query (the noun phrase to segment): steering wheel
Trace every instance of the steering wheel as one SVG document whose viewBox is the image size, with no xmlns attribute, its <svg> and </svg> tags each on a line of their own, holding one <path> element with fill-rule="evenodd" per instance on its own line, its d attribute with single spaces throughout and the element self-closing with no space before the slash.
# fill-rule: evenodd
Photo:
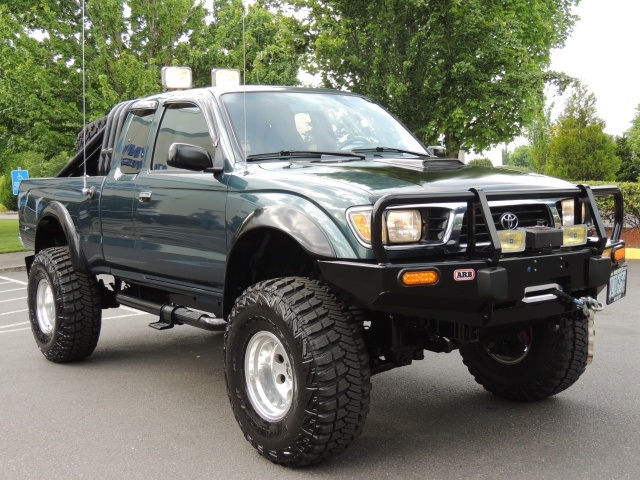
<svg viewBox="0 0 640 480">
<path fill-rule="evenodd" d="M 351 150 L 355 148 L 362 147 L 367 147 L 371 146 L 371 141 L 363 136 L 352 136 L 354 137 L 349 137 L 345 140 L 338 143 L 338 150 Z"/>
</svg>

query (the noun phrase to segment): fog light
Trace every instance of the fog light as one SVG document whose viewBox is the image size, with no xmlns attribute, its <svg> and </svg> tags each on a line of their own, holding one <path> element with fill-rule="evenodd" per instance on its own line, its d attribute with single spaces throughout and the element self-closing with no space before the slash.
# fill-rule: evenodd
<svg viewBox="0 0 640 480">
<path fill-rule="evenodd" d="M 587 243 L 587 225 L 576 225 L 572 226 L 562 226 L 563 234 L 563 247 L 568 247 L 584 245 Z"/>
<path fill-rule="evenodd" d="M 510 253 L 521 252 L 525 250 L 526 243 L 525 242 L 525 231 L 522 227 L 514 230 L 509 230 L 497 231 L 501 246 L 502 253 Z"/>
<path fill-rule="evenodd" d="M 439 280 L 439 272 L 436 270 L 424 270 L 420 271 L 406 271 L 401 274 L 401 281 L 404 285 L 408 286 L 423 285 L 431 285 L 436 284 Z"/>
</svg>

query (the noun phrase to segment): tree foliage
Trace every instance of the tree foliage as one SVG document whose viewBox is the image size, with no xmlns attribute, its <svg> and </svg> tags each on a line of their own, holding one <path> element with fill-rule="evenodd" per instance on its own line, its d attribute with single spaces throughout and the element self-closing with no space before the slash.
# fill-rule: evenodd
<svg viewBox="0 0 640 480">
<path fill-rule="evenodd" d="M 640 103 L 636 108 L 636 113 L 632 121 L 632 125 L 627 133 L 629 145 L 632 151 L 636 153 L 636 155 L 640 156 Z"/>
<path fill-rule="evenodd" d="M 181 64 L 193 66 L 196 87 L 210 85 L 210 69 L 214 67 L 243 68 L 242 25 L 243 2 L 239 0 L 215 0 L 213 12 L 208 12 L 200 0 L 86 0 L 85 19 L 86 110 L 88 120 L 104 116 L 116 102 L 160 92 L 160 68 L 165 65 Z M 80 1 L 24 0 L 0 3 L 0 144 L 12 153 L 28 151 L 42 153 L 47 160 L 72 147 L 82 124 L 82 10 Z M 296 19 L 271 10 L 260 3 L 253 3 L 246 12 L 247 82 L 295 84 L 306 44 L 304 30 Z"/>
<path fill-rule="evenodd" d="M 545 171 L 545 168 L 550 151 L 550 147 L 553 125 L 550 117 L 553 104 L 548 107 L 537 110 L 532 120 L 525 129 L 525 135 L 529 143 L 533 159 L 532 166 L 535 171 L 541 173 Z"/>
<path fill-rule="evenodd" d="M 534 171 L 534 159 L 531 147 L 527 145 L 520 145 L 514 149 L 514 151 L 510 154 L 508 166 L 513 167 L 519 167 L 526 170 L 530 171 Z"/>
<path fill-rule="evenodd" d="M 548 71 L 551 49 L 562 46 L 575 21 L 570 9 L 579 0 L 512 0 L 508 2 L 477 0 L 389 0 L 372 2 L 368 0 L 291 0 L 294 4 L 308 8 L 310 30 L 313 34 L 312 71 L 321 75 L 325 86 L 348 89 L 368 95 L 385 105 L 429 144 L 443 138 L 450 156 L 457 156 L 459 149 L 480 151 L 498 143 L 512 140 L 532 118 L 542 101 L 545 81 L 565 78 Z"/>
<path fill-rule="evenodd" d="M 605 124 L 596 114 L 596 99 L 593 93 L 588 92 L 584 85 L 578 84 L 569 98 L 561 115 L 553 128 L 549 145 L 549 156 L 545 166 L 545 173 L 571 180 L 577 179 L 592 180 L 615 180 L 617 172 L 620 168 L 621 161 L 616 155 L 616 145 L 612 138 L 603 131 Z"/>
<path fill-rule="evenodd" d="M 640 171 L 640 157 L 636 151 L 632 147 L 627 136 L 625 135 L 615 137 L 616 151 L 616 155 L 621 159 L 621 167 L 616 176 L 616 180 L 622 182 L 637 182 Z"/>
</svg>

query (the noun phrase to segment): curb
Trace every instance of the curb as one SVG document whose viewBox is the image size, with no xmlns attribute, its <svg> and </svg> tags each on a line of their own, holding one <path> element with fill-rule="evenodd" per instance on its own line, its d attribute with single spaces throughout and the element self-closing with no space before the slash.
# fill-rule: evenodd
<svg viewBox="0 0 640 480">
<path fill-rule="evenodd" d="M 6 273 L 15 272 L 26 271 L 26 266 L 10 266 L 8 267 L 0 267 L 0 273 Z"/>
<path fill-rule="evenodd" d="M 629 260 L 639 260 L 640 258 L 640 249 L 638 248 L 626 248 L 626 259 Z"/>
</svg>

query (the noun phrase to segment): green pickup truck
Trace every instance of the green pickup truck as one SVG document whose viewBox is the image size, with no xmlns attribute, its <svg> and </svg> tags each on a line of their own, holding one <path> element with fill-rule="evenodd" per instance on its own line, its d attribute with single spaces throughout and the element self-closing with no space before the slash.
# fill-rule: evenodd
<svg viewBox="0 0 640 480">
<path fill-rule="evenodd" d="M 118 104 L 106 117 L 88 126 L 80 137 L 78 153 L 56 178 L 23 180 L 18 197 L 21 241 L 36 254 L 25 259 L 29 273 L 28 304 L 35 341 L 46 358 L 54 362 L 78 361 L 92 354 L 99 340 L 102 310 L 126 305 L 158 316 L 149 326 L 159 331 L 185 324 L 224 333 L 225 378 L 231 406 L 245 438 L 267 459 L 288 466 L 308 465 L 341 453 L 362 431 L 369 408 L 371 375 L 425 359 L 424 352 L 458 352 L 476 381 L 495 396 L 520 401 L 537 401 L 563 391 L 577 381 L 591 359 L 594 313 L 603 308 L 597 295 L 610 304 L 626 293 L 625 243 L 620 240 L 624 202 L 617 187 L 592 188 L 538 175 L 469 165 L 436 155 L 381 106 L 363 96 L 340 91 L 258 86 L 221 86 L 170 92 Z M 613 224 L 604 224 L 596 203 L 597 196 L 611 199 Z"/>
</svg>

